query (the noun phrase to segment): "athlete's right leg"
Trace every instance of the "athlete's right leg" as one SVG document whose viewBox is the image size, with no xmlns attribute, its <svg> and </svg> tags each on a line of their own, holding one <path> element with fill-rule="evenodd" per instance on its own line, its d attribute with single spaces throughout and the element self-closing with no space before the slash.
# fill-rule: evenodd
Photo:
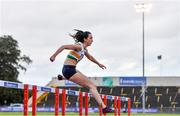
<svg viewBox="0 0 180 116">
<path fill-rule="evenodd" d="M 97 88 L 95 84 L 91 81 L 84 75 L 80 72 L 78 71 L 77 73 L 72 76 L 69 80 L 73 82 L 78 84 L 79 85 L 83 87 L 85 87 L 89 88 L 90 91 L 98 103 L 100 107 L 101 106 L 103 107 L 101 108 L 106 108 L 106 106 L 103 102 L 97 90 Z"/>
</svg>

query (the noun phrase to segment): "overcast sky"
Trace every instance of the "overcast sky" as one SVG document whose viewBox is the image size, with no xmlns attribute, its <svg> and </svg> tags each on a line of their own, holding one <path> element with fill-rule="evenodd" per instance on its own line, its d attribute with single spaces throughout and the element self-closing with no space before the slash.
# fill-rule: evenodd
<svg viewBox="0 0 180 116">
<path fill-rule="evenodd" d="M 68 36 L 68 33 L 73 33 L 73 29 L 80 29 L 89 31 L 93 34 L 94 40 L 93 44 L 88 49 L 91 54 L 101 63 L 106 65 L 107 69 L 103 70 L 85 58 L 78 64 L 77 69 L 84 73 L 85 75 L 90 76 L 142 76 L 142 13 L 137 13 L 134 7 L 135 4 L 144 2 L 152 4 L 151 11 L 145 14 L 145 76 L 180 76 L 180 0 L 103 0 L 0 0 L 0 35 L 11 35 L 19 42 L 19 46 L 23 53 L 30 57 L 34 61 L 31 65 L 27 67 L 27 72 L 22 72 L 19 76 L 19 80 L 25 83 L 41 85 L 45 85 L 51 78 L 61 72 L 62 67 L 68 51 L 63 51 L 56 59 L 54 63 L 49 62 L 49 58 L 58 47 L 65 44 L 73 44 L 74 42 L 72 38 Z M 158 61 L 157 56 L 162 54 L 162 59 Z"/>
</svg>

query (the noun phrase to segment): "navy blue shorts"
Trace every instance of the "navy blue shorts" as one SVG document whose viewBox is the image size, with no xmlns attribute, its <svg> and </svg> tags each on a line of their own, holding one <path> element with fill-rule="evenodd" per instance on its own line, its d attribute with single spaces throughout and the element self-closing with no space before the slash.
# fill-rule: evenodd
<svg viewBox="0 0 180 116">
<path fill-rule="evenodd" d="M 64 65 L 62 71 L 63 76 L 67 79 L 70 79 L 76 72 L 77 74 L 76 67 L 77 66 L 69 65 Z"/>
</svg>

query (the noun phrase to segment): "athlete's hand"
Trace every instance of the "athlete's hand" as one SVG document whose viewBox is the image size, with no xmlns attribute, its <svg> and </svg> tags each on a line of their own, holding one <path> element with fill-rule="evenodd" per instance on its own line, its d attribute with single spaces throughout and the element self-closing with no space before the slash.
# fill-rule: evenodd
<svg viewBox="0 0 180 116">
<path fill-rule="evenodd" d="M 55 61 L 55 56 L 53 54 L 50 58 L 51 63 L 52 62 Z"/>
<path fill-rule="evenodd" d="M 104 64 L 99 64 L 99 67 L 103 69 L 106 69 L 106 66 L 102 65 Z"/>
</svg>

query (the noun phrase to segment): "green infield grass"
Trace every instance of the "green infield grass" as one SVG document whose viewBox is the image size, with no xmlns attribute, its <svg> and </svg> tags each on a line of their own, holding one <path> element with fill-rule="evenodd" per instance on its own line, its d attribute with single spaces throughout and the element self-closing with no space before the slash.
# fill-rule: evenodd
<svg viewBox="0 0 180 116">
<path fill-rule="evenodd" d="M 148 113 L 144 114 L 140 113 L 132 113 L 131 116 L 180 116 L 180 114 L 171 114 L 173 113 L 169 114 L 158 114 L 154 113 L 156 114 Z M 0 112 L 0 116 L 23 116 L 23 113 L 21 112 Z M 37 112 L 37 116 L 54 116 L 54 112 Z M 78 116 L 79 114 L 80 113 L 68 112 L 67 111 L 66 116 Z M 87 116 L 99 116 L 99 113 L 89 113 L 89 115 Z M 114 116 L 114 115 L 113 113 L 110 113 L 106 114 L 106 116 Z M 125 113 L 121 113 L 121 116 L 129 116 Z M 30 116 L 33 114 L 29 113 L 28 112 L 28 116 Z M 61 116 L 61 113 L 59 113 L 59 116 Z"/>
</svg>

